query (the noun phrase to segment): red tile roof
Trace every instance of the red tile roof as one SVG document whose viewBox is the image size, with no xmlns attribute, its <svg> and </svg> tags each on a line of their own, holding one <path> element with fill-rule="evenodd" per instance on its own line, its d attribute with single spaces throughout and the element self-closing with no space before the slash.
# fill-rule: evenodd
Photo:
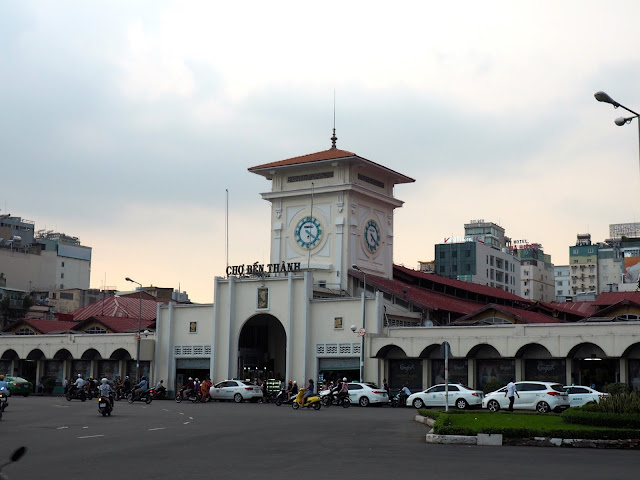
<svg viewBox="0 0 640 480">
<path fill-rule="evenodd" d="M 631 292 L 606 292 L 599 294 L 596 300 L 592 302 L 582 302 L 585 303 L 591 303 L 597 306 L 608 306 L 613 305 L 620 302 L 624 300 L 628 300 L 636 303 L 640 303 L 640 292 L 633 291 Z"/>
<path fill-rule="evenodd" d="M 394 278 L 402 280 L 416 279 L 425 280 L 443 286 L 449 287 L 457 290 L 470 292 L 474 294 L 517 302 L 522 305 L 531 304 L 531 302 L 519 296 L 497 288 L 474 283 L 461 281 L 440 276 L 433 273 L 425 273 L 402 266 L 398 265 L 394 265 Z"/>
<path fill-rule="evenodd" d="M 453 323 L 462 324 L 468 324 L 473 323 L 474 318 L 479 314 L 492 309 L 502 312 L 514 318 L 515 323 L 529 324 L 566 323 L 562 321 L 533 311 L 520 309 L 502 305 L 488 304 L 476 311 L 459 319 Z"/>
<path fill-rule="evenodd" d="M 366 275 L 366 279 L 368 284 L 374 285 L 378 288 L 394 294 L 399 298 L 403 298 L 419 307 L 431 310 L 440 310 L 449 311 L 461 314 L 468 314 L 478 309 L 482 304 L 475 302 L 454 297 L 425 289 L 397 280 L 370 275 Z M 348 273 L 357 278 L 362 278 L 362 274 L 351 269 Z"/>
<path fill-rule="evenodd" d="M 46 334 L 66 332 L 72 330 L 76 330 L 77 322 L 42 319 L 37 319 L 25 318 L 8 327 L 12 330 L 22 322 L 36 330 L 42 334 Z"/>
<path fill-rule="evenodd" d="M 541 305 L 547 306 L 547 307 L 560 312 L 584 318 L 593 315 L 597 309 L 593 302 L 541 302 Z"/>
<path fill-rule="evenodd" d="M 125 317 L 138 319 L 140 310 L 140 299 L 135 297 L 126 297 L 112 296 L 83 308 L 72 312 L 75 321 L 80 321 L 95 316 Z M 142 298 L 142 314 L 141 316 L 143 320 L 155 320 L 156 316 L 158 302 Z"/>
<path fill-rule="evenodd" d="M 93 316 L 83 321 L 77 323 L 77 329 L 84 330 L 87 326 L 95 321 L 103 325 L 106 329 L 111 330 L 115 333 L 119 333 L 138 332 L 138 317 L 134 318 L 128 317 L 118 317 L 97 315 L 99 316 Z M 155 327 L 155 320 L 148 320 L 143 318 L 141 322 L 141 330 L 149 329 Z"/>
<path fill-rule="evenodd" d="M 348 159 L 350 158 L 357 159 L 378 167 L 396 176 L 396 183 L 410 183 L 415 181 L 415 180 L 386 167 L 359 156 L 352 152 L 338 149 L 331 149 L 323 151 L 282 160 L 254 166 L 247 169 L 251 172 L 257 173 L 261 170 L 298 165 L 331 160 Z"/>
</svg>

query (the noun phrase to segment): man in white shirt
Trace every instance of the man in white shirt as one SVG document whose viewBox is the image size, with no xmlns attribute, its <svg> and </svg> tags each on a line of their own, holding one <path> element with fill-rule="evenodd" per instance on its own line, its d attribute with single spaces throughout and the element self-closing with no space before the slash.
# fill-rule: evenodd
<svg viewBox="0 0 640 480">
<path fill-rule="evenodd" d="M 507 385 L 507 389 L 504 396 L 509 398 L 509 411 L 513 412 L 513 407 L 516 394 L 519 397 L 518 391 L 517 393 L 515 382 L 514 384 L 513 379 L 510 379 L 509 383 Z"/>
</svg>

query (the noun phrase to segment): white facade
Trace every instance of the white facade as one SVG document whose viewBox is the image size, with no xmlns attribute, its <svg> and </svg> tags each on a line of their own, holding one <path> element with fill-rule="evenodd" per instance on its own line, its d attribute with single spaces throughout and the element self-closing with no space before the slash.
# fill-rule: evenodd
<svg viewBox="0 0 640 480">
<path fill-rule="evenodd" d="M 570 270 L 568 265 L 563 266 L 555 266 L 554 269 L 555 295 L 555 300 L 558 302 L 564 302 L 570 300 L 572 296 L 570 286 Z"/>
</svg>

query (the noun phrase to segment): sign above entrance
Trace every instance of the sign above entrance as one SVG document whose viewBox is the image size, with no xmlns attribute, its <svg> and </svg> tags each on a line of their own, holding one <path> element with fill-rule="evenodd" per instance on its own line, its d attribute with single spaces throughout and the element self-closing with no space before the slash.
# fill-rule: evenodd
<svg viewBox="0 0 640 480">
<path fill-rule="evenodd" d="M 245 276 L 243 275 L 260 277 L 273 273 L 282 273 L 297 272 L 301 270 L 301 262 L 290 263 L 280 262 L 282 263 L 268 264 L 260 264 L 256 261 L 254 264 L 227 266 L 226 271 L 227 276 L 232 275 Z"/>
</svg>

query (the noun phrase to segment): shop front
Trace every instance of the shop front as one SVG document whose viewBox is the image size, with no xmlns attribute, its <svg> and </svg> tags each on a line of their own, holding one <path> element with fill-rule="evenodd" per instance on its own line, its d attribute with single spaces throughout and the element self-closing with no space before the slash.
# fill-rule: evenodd
<svg viewBox="0 0 640 480">
<path fill-rule="evenodd" d="M 358 381 L 360 378 L 360 357 L 339 357 L 337 358 L 319 358 L 317 385 L 321 385 L 324 381 L 335 383 L 345 377 L 350 381 Z"/>
</svg>

